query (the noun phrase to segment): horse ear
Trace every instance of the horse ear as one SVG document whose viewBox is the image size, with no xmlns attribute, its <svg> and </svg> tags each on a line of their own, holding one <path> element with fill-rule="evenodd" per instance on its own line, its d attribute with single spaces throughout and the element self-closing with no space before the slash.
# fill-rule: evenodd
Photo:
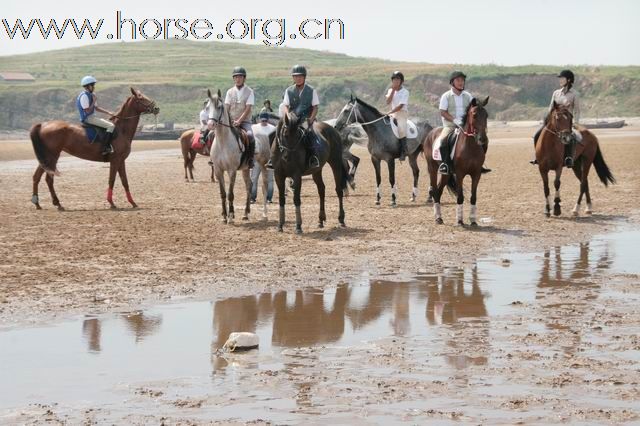
<svg viewBox="0 0 640 426">
<path fill-rule="evenodd" d="M 220 89 L 219 88 L 217 92 L 218 98 L 221 98 L 222 97 Z"/>
<path fill-rule="evenodd" d="M 353 93 L 352 91 L 350 97 L 350 102 L 352 103 L 354 102 L 354 98 Z"/>
<path fill-rule="evenodd" d="M 489 100 L 490 96 L 487 96 L 482 103 L 482 105 L 483 107 L 487 105 Z"/>
<path fill-rule="evenodd" d="M 289 126 L 289 114 L 284 114 L 283 121 L 284 119 L 284 124 L 287 126 Z"/>
<path fill-rule="evenodd" d="M 137 96 L 137 92 L 135 88 L 131 87 L 130 88 L 131 93 L 135 96 Z"/>
<path fill-rule="evenodd" d="M 210 89 L 207 89 L 207 94 L 208 98 L 211 98 L 212 96 Z"/>
<path fill-rule="evenodd" d="M 472 98 L 471 102 L 471 106 L 477 106 L 477 100 L 476 98 Z"/>
</svg>

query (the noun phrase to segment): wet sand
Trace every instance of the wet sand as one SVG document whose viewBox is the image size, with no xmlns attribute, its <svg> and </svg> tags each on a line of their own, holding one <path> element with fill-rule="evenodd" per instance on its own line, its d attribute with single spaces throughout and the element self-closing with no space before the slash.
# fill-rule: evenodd
<svg viewBox="0 0 640 426">
<path fill-rule="evenodd" d="M 205 158 L 196 160 L 197 183 L 183 183 L 182 159 L 176 144 L 148 142 L 157 150 L 135 149 L 128 162 L 129 181 L 140 210 L 128 209 L 119 183 L 114 193 L 119 210 L 111 211 L 104 200 L 109 166 L 64 158 L 60 162 L 56 188 L 66 212 L 55 211 L 43 181 L 40 187 L 42 212 L 30 205 L 31 178 L 35 165 L 28 142 L 0 142 L 0 159 L 14 159 L 0 162 L 0 286 L 0 323 L 5 329 L 14 325 L 37 324 L 72 315 L 127 311 L 177 300 L 209 300 L 314 286 L 320 288 L 381 276 L 404 281 L 421 274 L 442 272 L 442 268 L 470 268 L 478 258 L 522 251 L 542 251 L 559 245 L 585 243 L 595 234 L 605 234 L 625 226 L 637 227 L 640 217 L 639 191 L 640 135 L 632 128 L 597 131 L 605 158 L 619 183 L 606 189 L 591 175 L 594 216 L 574 218 L 569 215 L 578 193 L 578 181 L 569 173 L 563 174 L 563 216 L 549 219 L 544 218 L 542 186 L 537 168 L 530 166 L 532 128 L 492 130 L 487 164 L 495 170 L 479 183 L 478 208 L 481 225 L 477 230 L 455 227 L 455 202 L 445 195 L 443 227 L 434 224 L 432 207 L 426 205 L 426 165 L 422 158 L 419 202 L 410 203 L 411 182 L 408 164 L 398 166 L 399 207 L 391 208 L 387 174 L 383 167 L 383 206 L 374 206 L 374 173 L 365 149 L 357 146 L 353 151 L 362 158 L 355 191 L 345 201 L 347 229 L 337 228 L 337 199 L 327 190 L 327 228 L 316 229 L 317 195 L 310 179 L 303 182 L 303 236 L 293 234 L 294 209 L 288 204 L 285 234 L 276 233 L 277 207 L 270 205 L 269 222 L 262 222 L 257 204 L 248 223 L 221 224 L 218 187 L 209 182 Z M 459 376 L 451 371 L 434 380 L 444 358 L 440 352 L 432 353 L 421 337 L 403 337 L 347 348 L 313 348 L 291 349 L 313 357 L 299 365 L 296 400 L 324 401 L 308 407 L 306 421 L 344 421 L 354 415 L 372 422 L 469 420 L 513 423 L 514 417 L 533 422 L 588 421 L 616 422 L 635 419 L 632 402 L 637 399 L 637 336 L 640 330 L 637 314 L 637 275 L 606 274 L 598 279 L 598 286 L 614 286 L 630 296 L 572 306 L 578 300 L 591 300 L 595 290 L 588 286 L 556 286 L 531 305 L 523 301 L 521 312 L 496 319 L 491 328 L 509 331 L 488 336 L 477 321 L 462 321 L 459 328 L 445 328 L 457 350 L 473 359 L 488 357 L 489 362 L 468 365 L 476 374 Z M 577 408 L 572 394 L 591 384 L 614 393 L 616 407 L 588 399 Z M 178 413 L 169 420 L 199 418 L 194 407 L 228 401 L 229 394 L 180 399 L 195 417 Z M 160 417 L 145 409 L 108 415 L 103 406 L 97 415 L 122 421 L 157 422 Z M 559 350 L 585 327 L 596 327 L 588 356 L 579 349 Z M 635 357 L 613 370 L 605 355 L 612 344 Z M 22 420 L 44 419 L 51 410 L 54 420 L 64 418 L 54 407 L 32 407 Z M 481 391 L 497 372 L 508 382 L 521 383 L 516 389 L 503 382 L 497 395 Z M 288 378 L 264 370 L 260 384 L 276 390 Z M 539 370 L 544 391 L 532 392 L 531 368 Z M 236 210 L 245 201 L 240 182 L 236 184 Z M 491 355 L 474 344 L 478 339 L 492 344 Z M 427 384 L 411 375 L 404 376 L 406 370 L 430 378 Z M 474 389 L 474 398 L 461 396 L 461 389 Z M 410 399 L 434 402 L 427 404 L 402 404 Z M 271 418 L 253 411 L 250 420 Z M 461 401 L 477 407 L 466 413 Z M 542 333 L 534 324 L 550 324 Z M 329 190 L 333 185 L 327 172 L 325 181 Z M 404 361 L 406 351 L 412 352 L 411 362 Z M 304 383 L 320 382 L 325 386 L 311 387 Z M 285 408 L 292 396 L 284 391 Z M 223 420 L 236 419 L 232 411 Z M 237 377 L 254 376 L 253 370 Z M 557 408 L 559 417 L 549 414 Z"/>
</svg>

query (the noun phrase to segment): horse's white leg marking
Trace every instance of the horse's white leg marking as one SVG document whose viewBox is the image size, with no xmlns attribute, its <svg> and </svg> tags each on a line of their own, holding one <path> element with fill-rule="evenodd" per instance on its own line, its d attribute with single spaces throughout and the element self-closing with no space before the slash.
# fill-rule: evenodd
<svg viewBox="0 0 640 426">
<path fill-rule="evenodd" d="M 589 215 L 592 214 L 592 203 L 590 203 L 588 202 L 586 206 L 585 214 Z"/>
<path fill-rule="evenodd" d="M 459 222 L 463 221 L 463 204 L 458 204 L 456 207 L 456 211 L 457 221 Z"/>
<path fill-rule="evenodd" d="M 579 214 L 580 208 L 580 204 L 578 203 L 576 203 L 573 210 L 572 209 L 572 213 L 574 216 L 578 216 Z"/>
<path fill-rule="evenodd" d="M 477 222 L 477 206 L 475 205 L 471 205 L 470 210 L 470 214 L 469 218 L 470 222 Z"/>
<path fill-rule="evenodd" d="M 435 218 L 437 219 L 441 218 L 441 207 L 440 203 L 434 203 L 434 210 Z"/>
</svg>

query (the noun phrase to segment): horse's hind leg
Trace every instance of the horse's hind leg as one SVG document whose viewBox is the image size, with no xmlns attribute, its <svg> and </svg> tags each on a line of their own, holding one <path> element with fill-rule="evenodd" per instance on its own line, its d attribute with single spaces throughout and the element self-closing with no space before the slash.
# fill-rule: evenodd
<svg viewBox="0 0 640 426">
<path fill-rule="evenodd" d="M 418 153 L 418 149 L 414 153 L 409 156 L 409 164 L 412 170 L 413 174 L 413 185 L 411 198 L 411 202 L 415 202 L 417 198 L 418 192 L 419 172 L 420 174 L 419 168 L 417 163 Z"/>
<path fill-rule="evenodd" d="M 226 192 L 224 176 L 224 172 L 217 172 L 217 178 L 219 185 L 220 195 L 222 210 L 222 222 L 227 224 L 227 196 Z"/>
<path fill-rule="evenodd" d="M 194 175 L 193 176 L 194 166 L 194 162 L 197 156 L 197 154 L 194 150 L 190 150 L 189 152 L 188 169 L 191 181 L 191 182 L 195 182 Z"/>
<path fill-rule="evenodd" d="M 391 200 L 392 198 L 391 204 L 392 208 L 397 206 L 397 187 L 395 181 L 395 160 L 392 159 L 387 162 L 388 164 L 389 177 L 389 181 L 391 188 L 392 195 Z"/>
<path fill-rule="evenodd" d="M 44 169 L 42 167 L 38 166 L 33 176 L 33 189 L 31 202 L 35 205 L 37 210 L 41 210 L 42 208 L 39 203 L 38 188 L 41 178 L 44 173 Z"/>
<path fill-rule="evenodd" d="M 242 220 L 249 220 L 251 194 L 252 182 L 250 176 L 250 172 L 248 168 L 242 171 L 243 175 L 243 179 L 245 184 L 246 194 L 246 202 L 244 214 Z"/>
<path fill-rule="evenodd" d="M 107 200 L 110 205 L 110 209 L 116 209 L 116 206 L 113 201 L 113 190 L 115 183 L 116 174 L 118 170 L 117 164 L 111 160 L 110 167 L 107 196 Z"/>
<path fill-rule="evenodd" d="M 448 181 L 448 176 L 446 175 L 441 176 L 439 181 L 433 190 L 434 212 L 435 220 L 437 224 L 444 224 L 442 217 L 441 212 L 441 206 L 440 204 L 441 196 Z"/>
<path fill-rule="evenodd" d="M 426 202 L 428 204 L 434 202 L 434 197 L 435 189 L 437 185 L 437 166 L 431 166 L 427 158 L 429 178 L 430 182 L 428 190 L 428 196 Z"/>
<path fill-rule="evenodd" d="M 543 188 L 545 200 L 545 208 L 544 212 L 546 217 L 550 217 L 551 207 L 550 192 L 549 183 L 548 170 L 544 170 L 540 167 L 540 172 L 543 182 Z"/>
<path fill-rule="evenodd" d="M 120 166 L 118 172 L 122 184 L 125 191 L 126 197 L 128 201 L 134 209 L 138 207 L 134 200 L 133 199 L 129 189 L 128 179 L 127 176 L 125 162 L 123 161 Z"/>
<path fill-rule="evenodd" d="M 589 187 L 588 177 L 590 169 L 592 162 L 583 162 L 581 185 L 581 188 L 584 184 L 584 191 L 586 198 L 586 204 L 585 215 L 592 215 L 592 205 Z"/>
<path fill-rule="evenodd" d="M 470 213 L 469 217 L 470 225 L 474 227 L 478 226 L 477 219 L 477 208 L 476 204 L 477 198 L 477 190 L 479 182 L 481 175 L 480 174 L 472 176 L 472 183 L 470 201 L 471 206 L 470 207 Z"/>
<path fill-rule="evenodd" d="M 45 178 L 52 198 L 52 204 L 58 208 L 58 210 L 63 211 L 64 209 L 61 205 L 59 200 L 56 194 L 54 186 L 54 179 L 53 175 L 49 174 L 47 174 Z"/>
<path fill-rule="evenodd" d="M 320 206 L 318 227 L 323 228 L 326 220 L 325 205 L 325 185 L 322 178 L 322 170 L 313 174 L 313 179 L 317 187 L 318 192 L 320 200 Z"/>
<path fill-rule="evenodd" d="M 457 189 L 457 203 L 456 208 L 457 224 L 461 226 L 465 225 L 464 224 L 463 217 L 464 194 L 463 185 L 464 175 L 459 174 L 455 177 L 459 176 L 460 178 L 458 182 Z"/>
<path fill-rule="evenodd" d="M 301 206 L 301 186 L 302 180 L 300 175 L 298 175 L 293 178 L 294 196 L 294 201 L 296 216 L 296 233 L 301 235 L 302 231 L 302 227 Z"/>
<path fill-rule="evenodd" d="M 227 194 L 228 206 L 228 217 L 227 222 L 230 223 L 235 219 L 234 200 L 235 197 L 234 192 L 235 182 L 237 174 L 235 170 L 230 173 L 230 182 Z"/>
<path fill-rule="evenodd" d="M 381 181 L 380 164 L 380 160 L 373 157 L 371 159 L 375 171 L 376 177 L 376 200 L 375 204 L 380 206 L 381 194 L 380 189 Z"/>
</svg>

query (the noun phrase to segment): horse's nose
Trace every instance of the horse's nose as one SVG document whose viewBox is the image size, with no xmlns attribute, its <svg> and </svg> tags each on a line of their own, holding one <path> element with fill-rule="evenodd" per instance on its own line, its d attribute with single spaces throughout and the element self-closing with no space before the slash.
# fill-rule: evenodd
<svg viewBox="0 0 640 426">
<path fill-rule="evenodd" d="M 156 115 L 160 112 L 160 108 L 159 107 L 155 107 L 153 110 L 153 114 Z"/>
</svg>

